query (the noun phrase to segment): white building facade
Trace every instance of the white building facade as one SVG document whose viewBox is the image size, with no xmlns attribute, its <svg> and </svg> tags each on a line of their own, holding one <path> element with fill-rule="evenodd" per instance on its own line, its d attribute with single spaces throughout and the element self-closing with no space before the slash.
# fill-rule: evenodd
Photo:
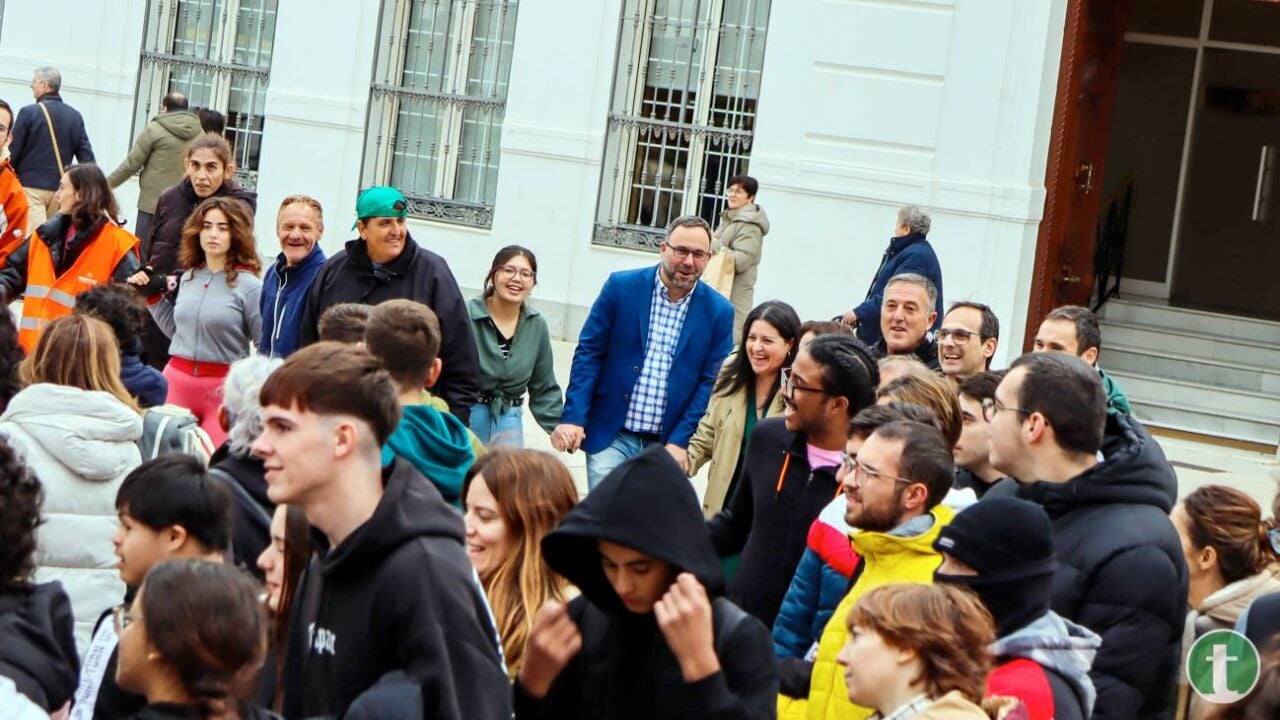
<svg viewBox="0 0 1280 720">
<path fill-rule="evenodd" d="M 465 292 L 478 289 L 497 248 L 523 244 L 539 255 L 539 282 L 533 297 L 560 335 L 572 339 L 608 273 L 654 262 L 655 230 L 675 211 L 715 215 L 726 178 L 744 170 L 758 179 L 773 229 L 766 239 L 756 298 L 788 300 L 807 318 L 829 318 L 861 301 L 893 228 L 896 208 L 914 202 L 930 209 L 948 300 L 971 298 L 992 304 L 1005 327 L 999 360 L 1021 349 L 1038 227 L 1044 204 L 1045 171 L 1067 0 L 229 0 L 6 0 L 0 25 L 0 96 L 16 106 L 30 102 L 30 71 L 47 64 L 62 70 L 64 99 L 83 112 L 99 164 L 114 169 L 168 88 L 227 113 L 243 182 L 257 185 L 259 251 L 274 254 L 274 210 L 285 195 L 306 192 L 324 203 L 328 223 L 322 245 L 331 254 L 350 238 L 356 192 L 369 184 L 394 183 L 411 196 L 413 237 L 446 257 Z M 136 184 L 119 191 L 125 215 L 132 218 Z"/>
</svg>

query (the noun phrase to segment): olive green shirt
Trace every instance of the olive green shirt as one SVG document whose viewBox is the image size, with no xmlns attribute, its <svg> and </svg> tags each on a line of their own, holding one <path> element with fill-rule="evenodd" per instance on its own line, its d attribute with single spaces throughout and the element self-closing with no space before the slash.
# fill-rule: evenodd
<svg viewBox="0 0 1280 720">
<path fill-rule="evenodd" d="M 559 423 L 563 408 L 563 394 L 554 374 L 554 365 L 548 327 L 542 316 L 527 303 L 522 306 L 513 338 L 509 357 L 504 357 L 499 344 L 501 337 L 489 314 L 484 298 L 478 297 L 469 301 L 468 305 L 480 365 L 480 395 L 488 398 L 491 415 L 496 417 L 510 408 L 515 400 L 527 394 L 530 411 L 543 429 L 550 433 Z"/>
</svg>

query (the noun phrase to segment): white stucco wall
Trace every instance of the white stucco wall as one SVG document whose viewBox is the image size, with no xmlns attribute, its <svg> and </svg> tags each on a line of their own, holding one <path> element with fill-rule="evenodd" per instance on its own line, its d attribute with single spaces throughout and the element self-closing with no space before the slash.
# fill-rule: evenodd
<svg viewBox="0 0 1280 720">
<path fill-rule="evenodd" d="M 759 198 L 772 220 L 756 299 L 786 298 L 807 318 L 832 316 L 862 299 L 892 229 L 896 207 L 914 201 L 934 214 L 933 241 L 943 263 L 946 299 L 974 298 L 995 306 L 1005 330 L 1001 354 L 1020 347 L 1037 230 L 1066 0 L 773 0 L 751 171 L 762 182 Z M 655 262 L 653 255 L 590 245 L 622 0 L 524 0 L 519 9 L 493 228 L 487 231 L 413 221 L 414 237 L 447 258 L 464 289 L 478 288 L 495 249 L 513 242 L 538 252 L 541 280 L 534 297 L 559 332 L 572 339 L 608 272 Z M 265 252 L 274 251 L 274 210 L 282 196 L 299 191 L 324 202 L 328 223 L 323 245 L 332 253 L 347 239 L 358 187 L 379 0 L 280 2 L 260 169 L 259 242 Z M 112 170 L 128 150 L 145 0 L 7 0 L 0 35 L 0 96 L 15 105 L 28 103 L 30 70 L 51 63 L 64 72 L 64 98 L 83 111 L 100 163 Z M 126 216 L 133 217 L 136 186 L 132 182 L 119 192 Z"/>
</svg>

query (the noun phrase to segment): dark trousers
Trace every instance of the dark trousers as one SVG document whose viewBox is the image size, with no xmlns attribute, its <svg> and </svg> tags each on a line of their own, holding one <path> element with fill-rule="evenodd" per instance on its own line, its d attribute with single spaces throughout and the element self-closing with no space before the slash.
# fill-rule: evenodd
<svg viewBox="0 0 1280 720">
<path fill-rule="evenodd" d="M 144 261 L 150 256 L 150 234 L 154 214 L 138 210 L 135 227 L 133 230 L 134 235 L 140 239 L 140 256 Z"/>
</svg>

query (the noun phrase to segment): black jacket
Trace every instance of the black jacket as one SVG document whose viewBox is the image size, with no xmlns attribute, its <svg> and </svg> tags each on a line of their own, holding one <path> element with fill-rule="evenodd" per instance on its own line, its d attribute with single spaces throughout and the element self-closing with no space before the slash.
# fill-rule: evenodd
<svg viewBox="0 0 1280 720">
<path fill-rule="evenodd" d="M 183 228 L 187 219 L 198 204 L 203 201 L 196 193 L 189 179 L 184 178 L 181 182 L 163 192 L 159 197 L 151 228 L 149 250 L 145 264 L 155 269 L 156 282 L 163 282 L 160 276 L 180 270 L 179 253 Z M 230 197 L 241 200 L 247 206 L 251 220 L 256 210 L 257 196 L 255 192 L 244 189 L 229 181 L 213 192 L 214 197 Z M 159 292 L 158 288 L 148 288 L 152 292 Z"/>
<path fill-rule="evenodd" d="M 966 489 L 972 489 L 979 500 L 989 497 L 1016 496 L 1018 484 L 1010 477 L 1003 477 L 991 483 L 986 482 L 968 470 L 957 466 L 955 473 L 955 480 L 953 487 L 959 490 Z"/>
<path fill-rule="evenodd" d="M 937 372 L 941 372 L 941 368 L 936 341 L 930 339 L 926 336 L 925 341 L 910 353 L 923 363 L 928 368 Z M 885 340 L 882 338 L 874 347 L 882 357 L 889 354 Z"/>
<path fill-rule="evenodd" d="M 770 634 L 762 624 L 720 596 L 724 576 L 704 529 L 700 507 L 688 480 L 663 448 L 654 447 L 615 469 L 541 543 L 548 564 L 583 593 L 568 606 L 583 638 L 582 648 L 555 680 L 545 698 L 535 700 L 516 685 L 516 716 L 520 719 L 570 720 L 576 718 L 619 720 L 624 718 L 732 720 L 775 717 L 778 684 Z M 695 683 L 685 683 L 677 662 L 651 612 L 640 616 L 626 609 L 602 570 L 598 541 L 607 540 L 668 563 L 674 570 L 695 574 L 713 600 L 714 645 L 722 670 Z"/>
<path fill-rule="evenodd" d="M 708 522 L 708 529 L 717 553 L 722 557 L 741 552 L 740 564 L 728 587 L 727 596 L 771 628 L 805 549 L 810 525 L 839 492 L 834 468 L 809 469 L 806 437 L 787 431 L 784 418 L 769 418 L 759 422 L 750 437 L 737 488 L 728 506 Z"/>
<path fill-rule="evenodd" d="M 1160 447 L 1138 421 L 1117 413 L 1108 413 L 1102 462 L 1063 484 L 1037 482 L 1019 487 L 1018 496 L 1040 503 L 1052 519 L 1058 564 L 1053 585 L 1052 610 L 1102 635 L 1103 641 L 1090 673 L 1098 692 L 1093 718 L 1098 720 L 1172 717 L 1189 578 L 1180 539 L 1168 516 L 1176 500 L 1176 477 Z"/>
<path fill-rule="evenodd" d="M 13 124 L 10 150 L 12 163 L 22 185 L 33 189 L 56 190 L 61 180 L 57 161 L 45 116 L 38 104 L 43 104 L 55 129 L 64 169 L 78 162 L 91 163 L 95 160 L 83 118 L 77 110 L 65 103 L 57 93 L 47 93 L 39 98 L 36 104 L 27 105 L 19 110 Z"/>
<path fill-rule="evenodd" d="M 130 716 L 129 720 L 203 720 L 204 717 L 195 706 L 184 705 L 172 703 L 154 703 L 147 705 L 134 715 Z M 244 720 L 275 720 L 280 717 L 261 708 L 250 705 L 242 705 L 240 709 L 240 717 Z"/>
<path fill-rule="evenodd" d="M 404 460 L 398 459 L 383 472 L 385 491 L 372 516 L 341 543 L 313 562 L 304 575 L 295 599 L 284 679 L 285 716 L 292 719 L 341 715 L 357 697 L 390 671 L 402 670 L 421 683 L 425 717 L 445 719 L 506 720 L 511 716 L 510 688 L 487 603 L 463 546 L 464 530 L 461 516 L 444 502 L 436 489 Z"/>
<path fill-rule="evenodd" d="M 108 220 L 104 217 L 88 229 L 78 231 L 67 244 L 63 242 L 71 222 L 71 216 L 59 213 L 38 228 L 37 232 L 50 251 L 56 275 L 60 276 L 68 270 L 79 256 L 95 241 Z M 17 299 L 26 289 L 28 278 L 30 243 L 28 238 L 8 257 L 5 268 L 0 271 L 0 302 L 7 304 Z M 129 251 L 118 263 L 112 274 L 112 281 L 123 282 L 138 270 L 140 265 L 137 253 Z"/>
<path fill-rule="evenodd" d="M 232 555 L 237 565 L 256 577 L 260 582 L 266 579 L 257 565 L 257 558 L 270 543 L 270 524 L 276 505 L 268 498 L 262 459 L 254 457 L 242 458 L 231 453 L 229 444 L 224 443 L 210 458 L 210 475 L 227 486 L 234 500 L 232 511 Z"/>
<path fill-rule="evenodd" d="M 0 675 L 11 679 L 20 693 L 49 712 L 57 711 L 72 697 L 76 689 L 79 663 L 73 632 L 74 622 L 70 602 L 60 583 L 52 582 L 45 584 L 5 589 L 0 595 Z"/>
<path fill-rule="evenodd" d="M 444 258 L 420 246 L 409 235 L 400 256 L 379 268 L 375 268 L 368 255 L 365 241 L 358 239 L 347 241 L 345 248 L 327 261 L 313 282 L 303 311 L 299 336 L 299 348 L 318 341 L 318 322 L 324 311 L 332 305 L 351 302 L 375 305 L 390 299 L 406 299 L 422 302 L 438 315 L 442 337 L 440 353 L 443 368 L 433 392 L 447 402 L 451 413 L 467 425 L 472 407 L 479 399 L 479 364 L 469 313 L 456 280 Z"/>
</svg>

